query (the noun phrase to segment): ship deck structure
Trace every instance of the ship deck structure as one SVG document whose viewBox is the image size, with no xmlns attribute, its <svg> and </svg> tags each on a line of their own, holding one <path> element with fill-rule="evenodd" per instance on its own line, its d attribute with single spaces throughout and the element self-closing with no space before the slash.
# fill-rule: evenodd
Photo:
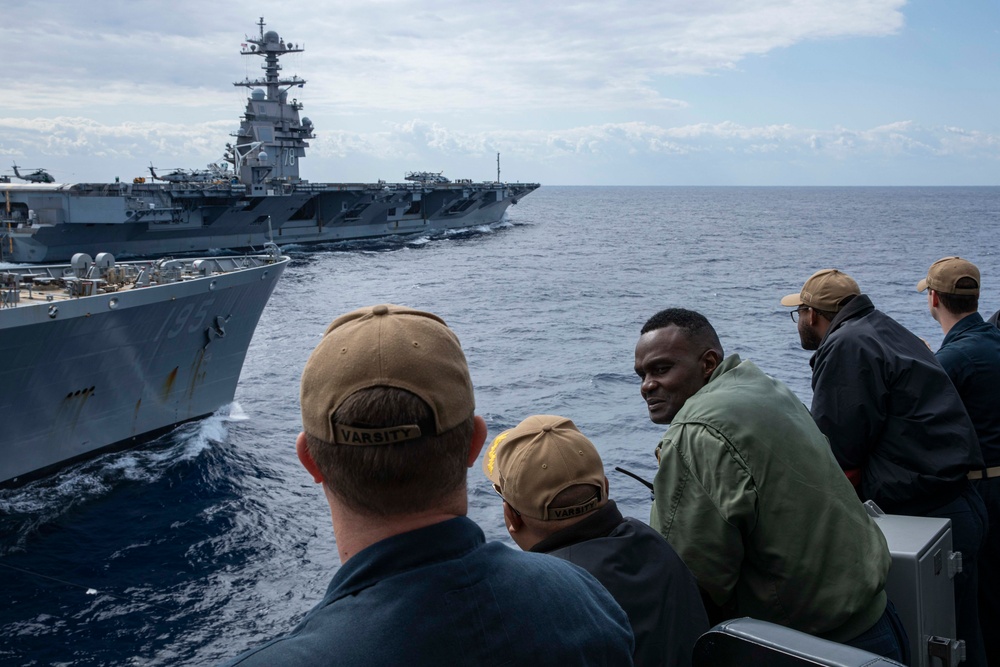
<svg viewBox="0 0 1000 667">
<path fill-rule="evenodd" d="M 0 261 L 33 263 L 67 261 L 75 254 L 108 252 L 121 256 L 147 257 L 225 249 L 261 248 L 270 240 L 282 245 L 333 242 L 477 227 L 501 222 L 508 207 L 540 186 L 536 183 L 500 182 L 499 167 L 496 181 L 449 180 L 440 172 L 408 172 L 403 183 L 312 183 L 300 177 L 299 165 L 315 135 L 312 120 L 301 115 L 302 103 L 287 96 L 292 88 L 302 88 L 306 82 L 297 76 L 285 77 L 281 74 L 280 56 L 305 51 L 301 45 L 287 42 L 274 31 L 265 31 L 262 18 L 257 35 L 247 36 L 240 54 L 263 59 L 263 77 L 233 83 L 251 90 L 241 121 L 221 160 L 201 170 L 177 170 L 167 174 L 138 177 L 130 183 L 0 183 Z"/>
<path fill-rule="evenodd" d="M 76 254 L 68 265 L 11 265 L 0 269 L 0 409 L 4 417 L 0 447 L 0 485 L 18 484 L 104 450 L 124 448 L 143 442 L 183 422 L 206 416 L 231 402 L 256 325 L 289 260 L 272 243 L 267 254 L 119 262 L 111 254 Z"/>
</svg>

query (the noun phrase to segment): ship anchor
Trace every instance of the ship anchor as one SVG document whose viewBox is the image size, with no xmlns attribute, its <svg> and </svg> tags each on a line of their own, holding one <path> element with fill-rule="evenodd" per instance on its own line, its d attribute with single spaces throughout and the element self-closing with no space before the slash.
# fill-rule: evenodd
<svg viewBox="0 0 1000 667">
<path fill-rule="evenodd" d="M 207 349 L 211 342 L 217 338 L 224 338 L 226 334 L 224 326 L 231 317 L 231 314 L 224 317 L 220 315 L 215 318 L 214 324 L 206 329 L 206 342 L 203 349 Z"/>
</svg>

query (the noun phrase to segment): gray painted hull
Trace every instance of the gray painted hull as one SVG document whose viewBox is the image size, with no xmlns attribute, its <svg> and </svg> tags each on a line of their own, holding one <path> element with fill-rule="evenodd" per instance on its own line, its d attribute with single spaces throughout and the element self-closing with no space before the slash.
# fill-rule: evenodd
<svg viewBox="0 0 1000 667">
<path fill-rule="evenodd" d="M 231 402 L 253 332 L 277 281 L 290 260 L 286 257 L 277 262 L 184 281 L 51 303 L 43 302 L 0 310 L 0 414 L 4 414 L 0 442 L 0 484 L 15 483 L 108 448 L 128 446 L 176 424 L 204 416 Z"/>
<path fill-rule="evenodd" d="M 304 184 L 265 196 L 248 196 L 242 186 L 162 184 L 0 184 L 0 197 L 12 211 L 0 217 L 0 261 L 33 263 L 67 261 L 76 252 L 109 252 L 116 256 L 148 257 L 224 249 L 260 248 L 272 238 L 278 245 L 319 243 L 427 233 L 489 225 L 501 221 L 508 207 L 540 186 L 536 184 L 479 183 L 415 187 L 410 184 L 384 185 Z"/>
</svg>

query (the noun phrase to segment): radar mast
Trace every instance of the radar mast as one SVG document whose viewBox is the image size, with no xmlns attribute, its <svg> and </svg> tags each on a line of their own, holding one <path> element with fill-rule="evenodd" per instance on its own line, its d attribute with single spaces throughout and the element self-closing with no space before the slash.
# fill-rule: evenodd
<svg viewBox="0 0 1000 667">
<path fill-rule="evenodd" d="M 275 185 L 301 182 L 297 162 L 305 156 L 309 144 L 306 140 L 315 137 L 311 120 L 298 117 L 303 105 L 295 99 L 288 101 L 288 91 L 295 87 L 302 88 L 306 82 L 297 76 L 281 77 L 280 57 L 289 53 L 300 53 L 304 51 L 303 45 L 286 42 L 276 31 L 264 31 L 265 23 L 262 16 L 258 22 L 259 34 L 252 37 L 248 35 L 242 46 L 241 55 L 263 57 L 264 77 L 235 82 L 235 86 L 245 87 L 251 90 L 240 128 L 235 134 L 236 142 L 227 147 L 226 160 L 232 164 L 240 181 L 249 186 Z"/>
</svg>

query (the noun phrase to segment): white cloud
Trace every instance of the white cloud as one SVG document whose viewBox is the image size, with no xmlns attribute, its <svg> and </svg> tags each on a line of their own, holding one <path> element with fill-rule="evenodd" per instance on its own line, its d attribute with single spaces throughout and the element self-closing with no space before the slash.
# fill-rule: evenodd
<svg viewBox="0 0 1000 667">
<path fill-rule="evenodd" d="M 751 122 L 739 107 L 740 96 L 753 96 L 753 85 L 736 84 L 711 113 L 705 113 L 712 86 L 693 106 L 678 92 L 691 77 L 734 80 L 747 60 L 781 56 L 783 49 L 814 43 L 901 35 L 905 0 L 640 0 L 615 4 L 593 1 L 559 3 L 380 0 L 343 2 L 288 0 L 266 25 L 305 47 L 305 54 L 285 56 L 283 74 L 297 74 L 309 83 L 298 95 L 318 129 L 302 172 L 315 181 L 332 172 L 352 181 L 411 168 L 447 168 L 453 175 L 465 166 L 486 164 L 497 151 L 526 175 L 551 169 L 562 182 L 602 182 L 664 172 L 666 167 L 704 160 L 702 173 L 715 175 L 710 162 L 743 158 L 750 178 L 763 159 L 772 164 L 825 160 L 832 163 L 918 157 L 933 165 L 951 159 L 996 161 L 1000 155 L 1000 136 L 995 129 L 971 127 L 962 116 L 928 121 L 904 107 L 888 115 L 915 119 L 866 127 L 866 119 L 835 125 L 836 116 L 821 122 L 794 113 L 794 96 L 774 101 Z M 44 7 L 24 1 L 5 2 L 7 37 L 19 45 L 17 76 L 5 79 L 5 103 L 0 113 L 0 154 L 58 170 L 62 162 L 74 178 L 98 180 L 95 171 L 140 172 L 150 165 L 196 167 L 219 158 L 245 104 L 246 90 L 231 83 L 260 75 L 260 60 L 237 55 L 244 33 L 254 33 L 257 8 L 231 2 L 130 3 L 108 0 L 99 11 L 74 0 L 50 0 Z M 741 168 L 734 162 L 718 174 L 737 174 Z M 877 111 L 864 118 L 886 118 Z"/>
<path fill-rule="evenodd" d="M 704 74 L 735 67 L 742 59 L 808 40 L 891 34 L 902 27 L 901 0 L 747 0 L 704 2 L 641 0 L 616 4 L 594 1 L 543 4 L 521 0 L 481 3 L 453 0 L 417 3 L 407 0 L 316 2 L 292 0 L 282 5 L 282 15 L 267 16 L 268 27 L 306 48 L 306 54 L 285 59 L 285 74 L 294 69 L 311 83 L 308 95 L 312 108 L 422 112 L 543 109 L 678 109 L 686 104 L 660 91 L 665 76 Z M 88 3 L 60 0 L 46 3 L 44 14 L 34 2 L 5 7 L 6 36 L 18 44 L 18 76 L 5 80 L 7 107 L 22 110 L 51 107 L 67 110 L 126 105 L 150 108 L 207 105 L 217 109 L 230 82 L 258 74 L 259 59 L 242 64 L 236 52 L 244 32 L 253 33 L 255 15 L 239 16 L 237 3 L 208 3 L 181 0 L 170 3 L 104 3 L 98 17 Z"/>
<path fill-rule="evenodd" d="M 468 131 L 417 119 L 387 126 L 382 130 L 368 133 L 344 131 L 326 132 L 313 141 L 309 156 L 319 159 L 357 156 L 382 160 L 405 159 L 426 155 L 451 156 L 481 156 L 499 152 L 534 160 L 546 160 L 564 156 L 613 155 L 627 152 L 637 156 L 720 151 L 744 153 L 826 154 L 839 159 L 865 154 L 966 155 L 999 159 L 1000 135 L 952 127 L 925 127 L 907 120 L 869 128 L 855 129 L 843 127 L 823 129 L 782 125 L 748 126 L 729 121 L 669 127 L 639 122 L 609 123 L 556 130 L 514 130 Z M 200 162 L 219 159 L 231 124 L 219 122 L 193 124 L 128 122 L 109 126 L 79 116 L 35 119 L 0 118 L 0 131 L 5 137 L 3 151 L 20 155 L 42 154 L 51 156 L 84 155 L 146 159 L 151 154 L 181 160 L 197 155 Z"/>
</svg>

